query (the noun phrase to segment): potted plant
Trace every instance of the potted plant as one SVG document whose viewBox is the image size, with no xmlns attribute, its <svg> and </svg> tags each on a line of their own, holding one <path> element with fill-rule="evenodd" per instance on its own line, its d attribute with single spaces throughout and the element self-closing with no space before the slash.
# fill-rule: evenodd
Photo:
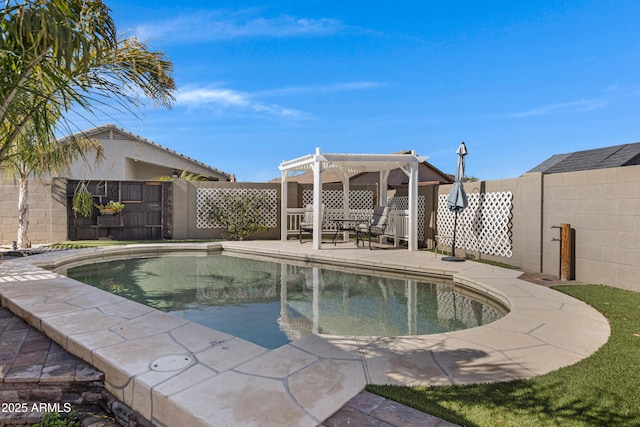
<svg viewBox="0 0 640 427">
<path fill-rule="evenodd" d="M 83 217 L 90 218 L 92 214 L 94 205 L 93 194 L 90 192 L 83 186 L 80 190 L 74 193 L 72 201 L 72 210 L 74 211 L 74 215 L 76 218 L 79 213 Z"/>
<path fill-rule="evenodd" d="M 101 215 L 112 215 L 117 214 L 123 210 L 125 206 L 121 202 L 117 201 L 110 201 L 105 204 L 98 204 L 94 205 L 99 209 Z"/>
</svg>

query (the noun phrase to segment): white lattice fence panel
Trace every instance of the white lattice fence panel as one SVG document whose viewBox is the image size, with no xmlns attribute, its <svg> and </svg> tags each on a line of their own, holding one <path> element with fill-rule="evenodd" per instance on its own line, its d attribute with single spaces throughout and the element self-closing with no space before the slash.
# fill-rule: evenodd
<svg viewBox="0 0 640 427">
<path fill-rule="evenodd" d="M 425 229 L 424 231 L 425 217 L 425 195 L 418 195 L 418 204 L 417 208 L 418 212 L 418 241 L 424 241 Z M 409 210 L 409 200 L 408 196 L 396 196 L 388 199 L 387 205 L 390 209 L 395 210 Z"/>
<path fill-rule="evenodd" d="M 349 191 L 349 204 L 351 209 L 371 209 L 373 206 L 373 191 L 366 191 L 358 190 L 356 191 Z M 326 209 L 343 209 L 343 190 L 322 190 L 322 202 L 325 206 Z M 313 190 L 307 189 L 303 191 L 303 206 L 313 203 Z"/>
<path fill-rule="evenodd" d="M 223 228 L 222 225 L 214 221 L 211 225 L 207 218 L 202 214 L 210 204 L 214 204 L 221 203 L 221 196 L 230 193 L 245 196 L 255 195 L 261 197 L 262 203 L 257 209 L 262 220 L 261 225 L 268 228 L 276 228 L 278 225 L 278 217 L 277 213 L 278 209 L 277 190 L 273 189 L 239 188 L 198 188 L 196 191 L 196 227 L 200 229 L 209 228 Z"/>
<path fill-rule="evenodd" d="M 456 236 L 456 247 L 468 249 L 491 255 L 512 257 L 511 223 L 512 197 L 512 192 L 493 192 L 491 193 L 472 193 L 467 195 L 469 204 L 463 211 L 458 214 L 458 222 Z M 441 244 L 452 245 L 451 236 L 453 237 L 455 214 L 447 208 L 447 200 L 448 194 L 441 194 L 438 199 L 437 234 L 441 236 Z"/>
</svg>

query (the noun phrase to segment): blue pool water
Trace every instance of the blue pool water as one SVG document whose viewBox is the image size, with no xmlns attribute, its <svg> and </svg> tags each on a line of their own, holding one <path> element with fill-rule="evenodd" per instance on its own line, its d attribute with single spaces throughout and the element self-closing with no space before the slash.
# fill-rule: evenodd
<svg viewBox="0 0 640 427">
<path fill-rule="evenodd" d="M 170 256 L 109 261 L 69 268 L 64 274 L 77 280 L 149 306 L 272 349 L 311 333 L 335 335 L 388 336 L 429 334 L 470 328 L 493 322 L 506 313 L 499 305 L 479 301 L 468 292 L 462 292 L 451 283 L 426 281 L 407 278 L 382 277 L 377 273 L 371 275 L 316 266 L 231 256 L 222 253 L 206 256 Z"/>
</svg>

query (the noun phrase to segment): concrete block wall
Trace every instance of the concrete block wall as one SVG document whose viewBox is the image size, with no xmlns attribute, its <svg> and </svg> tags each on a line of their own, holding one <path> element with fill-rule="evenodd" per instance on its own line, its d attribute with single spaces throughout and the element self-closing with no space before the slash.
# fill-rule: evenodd
<svg viewBox="0 0 640 427">
<path fill-rule="evenodd" d="M 544 230 L 551 230 L 550 226 L 562 223 L 570 224 L 575 233 L 575 279 L 582 282 L 606 284 L 629 290 L 640 291 L 640 166 L 628 166 L 624 167 L 548 175 L 544 175 Z M 557 243 L 543 238 L 543 272 L 557 273 L 559 261 Z M 550 234 L 557 238 L 557 230 L 553 230 Z"/>
<path fill-rule="evenodd" d="M 198 188 L 256 188 L 275 189 L 278 195 L 277 197 L 280 201 L 280 184 L 258 183 L 243 183 L 195 181 L 174 181 L 173 208 L 173 239 L 221 239 L 224 230 L 211 228 L 203 229 L 197 228 L 196 219 L 197 214 L 196 201 Z M 250 238 L 257 239 L 277 239 L 280 235 L 279 220 L 278 227 L 254 233 Z M 278 202 L 277 207 L 278 211 L 276 215 L 280 216 L 280 206 Z"/>
<path fill-rule="evenodd" d="M 66 196 L 63 184 L 64 180 L 56 179 L 51 180 L 29 179 L 29 220 L 28 237 L 32 244 L 38 244 L 49 243 L 53 241 L 63 241 L 67 239 Z M 0 244 L 4 246 L 11 245 L 13 241 L 17 240 L 18 218 L 18 207 L 19 185 L 12 180 L 0 180 Z"/>
<path fill-rule="evenodd" d="M 542 211 L 543 190 L 541 174 L 529 174 L 519 178 L 484 182 L 483 192 L 511 192 L 513 196 L 512 201 L 512 222 L 513 256 L 506 262 L 529 271 L 541 272 L 541 237 L 543 216 Z M 492 257 L 498 259 L 500 257 Z"/>
<path fill-rule="evenodd" d="M 512 239 L 513 253 L 511 258 L 495 257 L 475 253 L 477 257 L 499 261 L 531 271 L 560 276 L 560 242 L 553 240 L 560 238 L 560 231 L 553 227 L 562 224 L 570 224 L 575 236 L 575 280 L 586 283 L 603 284 L 640 292 L 640 165 L 556 174 L 532 173 L 513 179 L 465 183 L 465 191 L 470 192 L 512 191 L 513 195 Z M 438 194 L 448 194 L 451 185 L 439 187 Z"/>
</svg>

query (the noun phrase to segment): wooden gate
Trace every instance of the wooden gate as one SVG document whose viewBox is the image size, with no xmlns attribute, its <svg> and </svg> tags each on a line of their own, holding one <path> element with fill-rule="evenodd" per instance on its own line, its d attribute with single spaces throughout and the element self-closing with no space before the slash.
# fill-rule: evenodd
<svg viewBox="0 0 640 427">
<path fill-rule="evenodd" d="M 74 215 L 72 204 L 73 195 L 81 186 L 83 182 L 75 181 L 69 181 L 67 185 L 68 235 L 69 240 L 102 239 L 131 240 L 156 240 L 172 238 L 172 208 L 171 204 L 172 196 L 172 183 L 163 181 L 92 181 L 84 183 L 88 191 L 92 192 L 95 204 L 105 204 L 110 201 L 120 201 L 126 206 L 120 214 L 107 216 L 101 216 L 99 210 L 95 207 L 91 218 L 86 218 Z"/>
</svg>

